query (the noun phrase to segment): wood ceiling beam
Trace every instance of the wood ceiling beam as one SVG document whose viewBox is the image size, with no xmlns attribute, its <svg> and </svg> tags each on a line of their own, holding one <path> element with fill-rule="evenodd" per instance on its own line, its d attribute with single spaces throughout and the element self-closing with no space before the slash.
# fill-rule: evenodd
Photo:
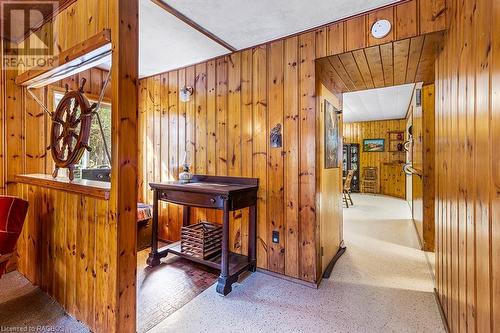
<svg viewBox="0 0 500 333">
<path fill-rule="evenodd" d="M 197 23 L 187 17 L 172 7 L 161 0 L 150 0 L 154 3 L 180 20 L 206 36 L 207 37 L 220 45 L 233 52 L 237 52 L 237 49 L 217 36 L 201 26 Z"/>
</svg>

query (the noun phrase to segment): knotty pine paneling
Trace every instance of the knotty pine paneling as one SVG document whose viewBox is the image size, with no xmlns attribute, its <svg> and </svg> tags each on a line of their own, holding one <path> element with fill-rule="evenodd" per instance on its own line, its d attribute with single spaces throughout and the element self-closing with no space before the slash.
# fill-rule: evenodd
<svg viewBox="0 0 500 333">
<path fill-rule="evenodd" d="M 114 323 L 113 303 L 116 267 L 112 253 L 116 234 L 116 226 L 108 221 L 108 202 L 84 196 L 15 183 L 13 177 L 18 174 L 29 173 L 52 173 L 54 167 L 52 159 L 46 148 L 50 142 L 49 135 L 51 122 L 42 109 L 26 91 L 13 83 L 15 76 L 9 70 L 6 75 L 8 80 L 7 95 L 11 99 L 13 115 L 7 121 L 6 126 L 12 137 L 8 138 L 7 152 L 11 157 L 8 163 L 7 194 L 23 197 L 30 202 L 30 206 L 28 216 L 17 244 L 17 269 L 31 281 L 57 300 L 69 313 L 95 331 L 112 331 Z M 33 92 L 53 111 L 53 90 L 62 90 L 66 83 L 70 89 L 77 89 L 82 78 L 86 78 L 85 92 L 90 95 L 97 96 L 108 72 L 98 69 L 90 69 Z M 14 122 L 22 120 L 21 126 Z M 109 97 L 109 89 L 104 96 Z"/>
<path fill-rule="evenodd" d="M 420 171 L 421 175 L 412 175 L 412 206 L 412 216 L 418 232 L 422 247 L 426 251 L 434 251 L 435 243 L 435 220 L 434 215 L 435 205 L 435 126 L 435 89 L 434 84 L 421 87 L 422 91 L 422 106 L 416 106 L 415 94 L 410 104 L 410 110 L 409 115 L 413 130 L 412 159 L 412 164 L 415 169 Z"/>
<path fill-rule="evenodd" d="M 3 138 L 6 142 L 5 149 L 5 168 L 3 180 L 6 194 L 22 196 L 30 202 L 29 213 L 17 246 L 17 267 L 20 272 L 59 302 L 69 314 L 86 324 L 93 332 L 116 332 L 117 268 L 117 229 L 115 221 L 108 218 L 109 202 L 74 194 L 14 183 L 14 176 L 23 173 L 52 173 L 53 163 L 46 151 L 50 123 L 40 107 L 22 87 L 15 85 L 14 80 L 25 68 L 17 70 L 5 70 L 2 94 L 2 118 L 6 132 Z M 49 24 L 54 28 L 54 49 L 56 54 L 73 46 L 109 27 L 108 1 L 86 0 L 73 3 L 42 27 L 43 36 L 47 36 Z M 83 76 L 87 79 L 85 93 L 98 95 L 106 74 L 100 69 L 91 69 L 53 84 L 61 89 L 66 83 L 74 90 Z M 49 88 L 35 90 L 35 94 L 52 109 L 52 95 Z M 105 95 L 111 99 L 109 88 Z"/>
<path fill-rule="evenodd" d="M 115 309 L 112 305 L 115 296 L 116 280 L 115 264 L 112 252 L 116 235 L 116 223 L 108 217 L 108 201 L 81 195 L 29 185 L 19 185 L 19 195 L 30 203 L 27 218 L 17 246 L 18 270 L 34 283 L 60 303 L 69 314 L 86 323 L 93 332 L 113 331 Z"/>
<path fill-rule="evenodd" d="M 15 194 L 18 186 L 13 181 L 15 175 L 25 173 L 42 173 L 51 174 L 54 168 L 53 160 L 46 148 L 50 143 L 50 132 L 51 122 L 47 115 L 37 102 L 27 93 L 25 89 L 18 86 L 13 82 L 15 75 L 13 71 L 7 71 L 7 97 L 9 101 L 8 108 L 12 113 L 6 123 L 7 129 L 11 132 L 7 152 L 10 156 L 8 164 L 7 190 L 11 194 Z M 83 78 L 87 80 L 83 90 L 87 95 L 97 100 L 108 72 L 97 68 L 93 68 L 56 82 L 44 88 L 32 90 L 35 95 L 40 99 L 49 110 L 54 110 L 54 92 L 64 93 L 66 85 L 72 90 L 78 89 Z M 111 96 L 109 87 L 111 83 L 109 83 L 104 96 L 109 101 Z M 64 169 L 59 172 L 64 173 Z"/>
<path fill-rule="evenodd" d="M 400 131 L 404 132 L 406 128 L 406 119 L 399 120 L 373 121 L 366 122 L 343 123 L 344 143 L 356 143 L 360 145 L 360 190 L 363 191 L 362 180 L 363 182 L 363 168 L 368 167 L 377 167 L 379 183 L 379 193 L 405 199 L 406 187 L 406 177 L 402 169 L 403 163 L 398 161 L 405 161 L 405 154 L 389 152 L 389 136 L 388 131 Z M 362 146 L 364 139 L 369 139 L 372 138 L 385 138 L 385 152 L 363 152 Z"/>
<path fill-rule="evenodd" d="M 499 104 L 500 76 L 500 4 L 495 0 L 462 1 L 448 1 L 450 26 L 436 64 L 436 202 L 435 215 L 437 223 L 436 242 L 436 281 L 439 298 L 452 332 L 498 332 L 500 328 L 500 265 L 498 258 L 500 251 L 500 202 L 499 198 L 500 178 L 500 168 L 498 156 L 500 102 Z"/>
<path fill-rule="evenodd" d="M 343 212 L 342 189 L 343 183 L 341 166 L 327 169 L 325 167 L 325 146 L 324 141 L 325 133 L 325 111 L 324 104 L 326 100 L 339 110 L 342 109 L 342 97 L 335 95 L 326 89 L 323 85 L 318 84 L 318 128 L 319 134 L 317 138 L 317 149 L 318 159 L 317 163 L 318 175 L 318 190 L 321 194 L 318 214 L 320 233 L 320 250 L 321 272 L 323 273 L 328 265 L 339 249 L 340 245 L 343 240 Z M 337 115 L 340 126 L 342 122 L 342 115 Z M 342 126 L 339 129 L 339 137 L 342 138 Z M 332 219 L 333 216 L 341 218 Z"/>
<path fill-rule="evenodd" d="M 321 33 L 312 32 L 284 39 L 283 51 L 284 103 L 291 106 L 283 109 L 282 119 L 284 146 L 282 159 L 278 158 L 278 179 L 282 178 L 283 189 L 270 189 L 267 178 L 276 174 L 268 164 L 269 155 L 268 135 L 270 111 L 267 102 L 271 96 L 268 69 L 273 68 L 269 43 L 243 52 L 240 56 L 222 57 L 198 66 L 192 66 L 174 71 L 160 79 L 145 79 L 140 81 L 139 136 L 140 153 L 139 166 L 142 177 L 140 181 L 141 199 L 148 200 L 147 180 L 175 178 L 185 149 L 202 164 L 192 164 L 211 174 L 226 175 L 230 172 L 260 178 L 258 215 L 259 223 L 259 267 L 274 267 L 281 273 L 311 281 L 316 279 L 317 236 L 315 229 L 315 178 L 314 159 L 315 83 L 314 62 L 316 58 L 352 50 L 369 42 L 369 13 L 319 28 Z M 3 138 L 8 141 L 3 183 L 12 188 L 11 194 L 18 190 L 10 181 L 15 174 L 41 168 L 42 146 L 27 149 L 23 129 L 26 124 L 41 122 L 41 118 L 33 119 L 23 111 L 24 92 L 13 86 L 16 73 L 6 73 L 6 94 L 2 94 L 6 128 Z M 50 21 L 55 31 L 54 45 L 56 54 L 109 27 L 112 7 L 108 1 L 78 0 Z M 392 6 L 395 23 L 399 22 L 394 35 L 396 39 L 412 37 L 422 32 L 443 30 L 446 12 L 440 2 L 429 6 L 430 0 L 413 0 Z M 280 253 L 271 257 L 267 251 L 271 228 L 267 224 L 269 191 L 282 202 L 278 226 L 286 236 L 277 248 Z M 182 212 L 176 207 L 163 208 L 162 236 L 175 238 Z M 180 103 L 177 96 L 179 87 L 186 85 L 207 87 L 205 95 L 195 95 L 190 103 Z M 235 85 L 231 94 L 231 103 L 239 103 L 240 117 L 232 118 L 229 101 L 229 72 Z M 243 239 L 248 212 L 242 211 L 240 230 L 233 231 L 233 240 Z M 240 137 L 241 156 L 231 156 L 232 134 Z M 198 211 L 194 217 L 214 218 L 211 211 Z M 177 128 L 177 132 L 162 136 L 166 126 Z M 45 158 L 44 172 L 51 172 L 50 160 Z M 244 252 L 247 245 L 240 241 L 235 250 Z M 161 155 L 160 159 L 149 159 L 155 152 Z M 201 73 L 206 76 L 206 82 L 199 82 Z M 207 124 L 197 128 L 196 120 Z M 47 36 L 48 25 L 41 28 Z M 154 109 L 160 125 L 154 121 Z M 157 145 L 160 137 L 159 148 L 154 146 L 155 138 Z M 234 127 L 229 129 L 229 119 Z M 238 69 L 240 78 L 235 74 Z M 154 104 L 155 97 L 159 104 Z"/>
<path fill-rule="evenodd" d="M 154 180 L 176 179 L 181 163 L 173 163 L 170 172 L 163 176 L 157 172 L 155 161 L 181 161 L 186 148 L 193 171 L 200 173 L 255 177 L 260 178 L 258 214 L 258 266 L 263 268 L 312 282 L 316 282 L 315 199 L 315 137 L 316 107 L 314 71 L 315 47 L 315 33 L 300 37 L 293 37 L 175 71 L 140 80 L 140 118 L 139 127 L 145 139 L 141 141 L 142 170 L 140 184 L 142 191 L 141 200 L 151 201 L 147 183 Z M 231 217 L 231 251 L 245 253 L 247 249 L 248 209 L 235 212 Z M 182 212 L 170 204 L 161 223 L 161 237 L 168 240 L 179 240 Z M 166 99 L 186 111 L 170 114 L 173 118 L 168 127 L 155 126 L 156 105 L 162 105 Z M 194 209 L 191 223 L 203 219 L 221 223 L 221 215 L 207 209 Z M 283 148 L 269 148 L 269 131 L 278 124 L 282 126 Z M 179 101 L 177 92 L 186 84 L 192 84 L 195 91 L 189 102 L 185 103 Z M 280 242 L 275 244 L 270 241 L 273 230 L 280 231 Z M 178 142 L 167 150 L 162 147 L 170 142 Z M 167 85 L 165 89 L 157 89 L 160 83 Z M 300 221 L 309 221 L 301 226 Z M 177 210 L 173 215 L 170 208 Z"/>
<path fill-rule="evenodd" d="M 398 22 L 398 29 L 387 41 L 417 36 L 421 29 L 439 31 L 444 29 L 443 12 L 423 27 L 420 23 L 420 17 L 432 17 L 428 15 L 418 15 L 422 0 L 413 0 L 408 3 L 397 4 L 382 10 L 326 25 L 317 29 L 195 65 L 140 80 L 139 134 L 140 158 L 139 173 L 140 201 L 151 202 L 152 196 L 147 184 L 152 181 L 176 179 L 186 150 L 193 170 L 206 174 L 249 176 L 260 178 L 258 198 L 258 267 L 311 282 L 317 281 L 320 272 L 319 235 L 317 230 L 316 129 L 317 114 L 316 97 L 316 59 L 364 47 L 369 44 L 369 18 L 380 17 L 390 14 L 390 18 Z M 233 252 L 246 253 L 246 236 L 248 221 L 248 210 L 234 213 L 231 219 L 230 247 Z M 167 240 L 179 240 L 182 211 L 174 205 L 162 208 L 160 237 Z M 269 147 L 269 130 L 278 124 L 282 125 L 283 145 L 282 149 Z M 221 222 L 221 215 L 206 209 L 196 209 L 192 215 L 192 222 L 205 219 Z M 194 94 L 187 103 L 179 102 L 178 91 L 186 85 L 194 87 Z M 171 126 L 165 127 L 157 115 L 168 112 Z M 275 244 L 271 242 L 272 231 L 280 231 L 280 242 Z M 167 173 L 159 171 L 165 163 L 170 166 Z M 386 172 L 391 182 L 398 177 L 391 172 Z M 174 111 L 163 110 L 161 105 L 171 105 Z M 404 177 L 400 182 L 404 192 Z M 169 87 L 160 89 L 160 84 Z"/>
</svg>

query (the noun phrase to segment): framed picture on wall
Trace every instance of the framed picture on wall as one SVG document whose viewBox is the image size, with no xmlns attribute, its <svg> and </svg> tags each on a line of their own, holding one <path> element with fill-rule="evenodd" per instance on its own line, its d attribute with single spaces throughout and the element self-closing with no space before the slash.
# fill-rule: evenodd
<svg viewBox="0 0 500 333">
<path fill-rule="evenodd" d="M 324 142 L 325 154 L 324 158 L 325 162 L 325 169 L 335 168 L 339 167 L 340 160 L 339 153 L 340 142 L 339 133 L 339 125 L 338 114 L 341 112 L 325 99 L 324 102 Z"/>
<path fill-rule="evenodd" d="M 378 138 L 374 139 L 364 139 L 363 142 L 363 152 L 384 152 L 385 150 L 385 139 L 381 138 Z"/>
</svg>

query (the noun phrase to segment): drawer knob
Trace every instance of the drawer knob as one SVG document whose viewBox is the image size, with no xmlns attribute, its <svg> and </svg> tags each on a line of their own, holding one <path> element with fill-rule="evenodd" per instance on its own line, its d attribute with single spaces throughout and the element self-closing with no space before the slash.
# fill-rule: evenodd
<svg viewBox="0 0 500 333">
<path fill-rule="evenodd" d="M 213 205 L 214 204 L 216 203 L 216 199 L 215 198 L 211 198 L 210 201 Z"/>
</svg>

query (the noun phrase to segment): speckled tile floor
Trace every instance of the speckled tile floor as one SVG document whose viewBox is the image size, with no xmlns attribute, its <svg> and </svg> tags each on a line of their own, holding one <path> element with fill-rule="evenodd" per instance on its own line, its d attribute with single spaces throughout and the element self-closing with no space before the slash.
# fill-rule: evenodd
<svg viewBox="0 0 500 333">
<path fill-rule="evenodd" d="M 215 293 L 215 284 L 156 326 L 150 332 L 367 332 L 445 332 L 433 293 L 433 284 L 424 253 L 420 251 L 417 237 L 411 221 L 409 208 L 405 201 L 380 196 L 364 195 L 353 195 L 354 206 L 345 210 L 344 235 L 347 251 L 334 268 L 331 278 L 323 281 L 318 290 L 259 273 L 254 273 L 241 283 L 234 286 L 232 293 L 223 298 Z"/>
</svg>

